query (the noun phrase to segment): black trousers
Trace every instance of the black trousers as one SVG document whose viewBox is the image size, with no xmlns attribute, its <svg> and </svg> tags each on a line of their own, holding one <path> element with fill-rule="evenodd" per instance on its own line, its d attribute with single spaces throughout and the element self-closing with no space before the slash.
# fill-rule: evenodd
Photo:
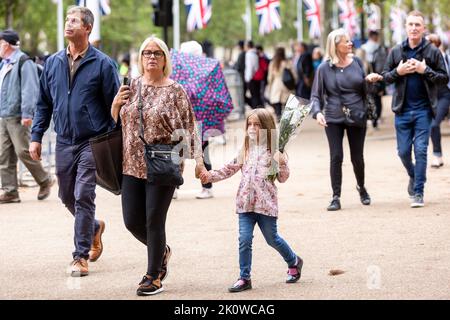
<svg viewBox="0 0 450 320">
<path fill-rule="evenodd" d="M 373 120 L 372 119 L 373 127 L 376 128 L 378 127 L 378 121 L 381 117 L 382 109 L 382 97 L 378 94 L 374 94 L 373 97 L 375 104 L 376 108 L 377 118 Z"/>
<path fill-rule="evenodd" d="M 364 167 L 364 161 L 363 154 L 366 131 L 366 127 L 354 127 L 343 124 L 338 124 L 328 123 L 328 125 L 325 129 L 329 145 L 330 155 L 330 170 L 331 184 L 333 192 L 333 196 L 341 196 L 342 174 L 343 150 L 343 143 L 344 131 L 346 131 L 349 144 L 352 164 L 358 186 L 363 187 L 365 182 Z"/>
<path fill-rule="evenodd" d="M 246 98 L 246 103 L 249 104 L 252 109 L 260 108 L 263 107 L 263 102 L 261 96 L 261 81 L 257 80 L 251 80 L 248 84 L 248 88 L 250 92 L 251 97 L 250 99 Z"/>
<path fill-rule="evenodd" d="M 175 188 L 174 186 L 155 186 L 150 184 L 144 179 L 140 179 L 124 174 L 122 184 L 122 206 L 123 216 L 126 228 L 141 242 L 147 246 L 148 260 L 147 274 L 154 278 L 158 277 L 160 272 L 166 245 L 166 240 L 165 225 L 167 214 Z"/>
<path fill-rule="evenodd" d="M 213 168 L 212 167 L 209 154 L 209 141 L 207 140 L 203 142 L 202 147 L 204 159 L 204 164 L 206 169 L 209 171 Z M 202 184 L 202 187 L 207 189 L 211 189 L 212 187 L 212 183 L 208 183 L 206 184 Z"/>
</svg>

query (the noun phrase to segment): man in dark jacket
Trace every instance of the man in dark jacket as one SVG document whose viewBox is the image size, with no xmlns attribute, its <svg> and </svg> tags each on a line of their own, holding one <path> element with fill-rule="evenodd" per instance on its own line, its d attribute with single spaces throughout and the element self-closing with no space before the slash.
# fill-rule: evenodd
<svg viewBox="0 0 450 320">
<path fill-rule="evenodd" d="M 107 131 L 112 127 L 113 121 L 110 115 L 110 110 L 113 99 L 119 88 L 119 80 L 117 71 L 112 60 L 104 54 L 90 45 L 88 40 L 94 21 L 93 13 L 86 8 L 75 6 L 68 9 L 65 25 L 65 36 L 69 42 L 67 49 L 60 51 L 47 59 L 40 82 L 40 94 L 32 130 L 32 142 L 30 146 L 30 153 L 34 159 L 40 159 L 42 137 L 49 126 L 52 115 L 57 135 L 55 151 L 56 169 L 59 185 L 59 197 L 75 218 L 75 228 L 73 260 L 71 264 L 71 276 L 88 276 L 88 267 L 87 260 L 96 261 L 102 252 L 101 236 L 105 227 L 105 222 L 95 220 L 95 164 L 89 142 L 90 138 Z"/>
<path fill-rule="evenodd" d="M 296 95 L 302 98 L 309 100 L 311 96 L 311 91 L 313 80 L 314 74 L 314 70 L 312 62 L 312 57 L 308 50 L 306 43 L 301 42 L 295 44 L 294 51 L 295 49 L 295 54 L 293 64 L 297 72 Z"/>
<path fill-rule="evenodd" d="M 393 48 L 389 55 L 382 74 L 387 84 L 395 83 L 395 90 L 392 100 L 392 109 L 395 114 L 395 124 L 397 139 L 398 154 L 410 178 L 407 191 L 412 199 L 411 208 L 424 207 L 424 185 L 426 181 L 427 153 L 431 121 L 437 107 L 437 90 L 439 85 L 447 83 L 448 79 L 443 58 L 438 49 L 424 39 L 425 28 L 423 15 L 418 11 L 411 11 L 406 20 L 407 40 Z M 412 163 L 412 149 L 413 143 L 416 163 Z"/>
</svg>

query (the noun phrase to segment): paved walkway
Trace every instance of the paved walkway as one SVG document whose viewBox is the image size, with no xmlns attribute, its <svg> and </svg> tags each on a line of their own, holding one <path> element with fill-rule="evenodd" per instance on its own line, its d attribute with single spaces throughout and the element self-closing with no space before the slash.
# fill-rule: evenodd
<svg viewBox="0 0 450 320">
<path fill-rule="evenodd" d="M 440 170 L 429 169 L 425 193 L 426 208 L 410 209 L 406 189 L 408 179 L 396 153 L 391 111 L 385 110 L 385 119 L 380 132 L 369 131 L 365 154 L 366 161 L 367 187 L 374 202 L 370 207 L 362 207 L 357 194 L 347 144 L 345 148 L 342 201 L 343 210 L 331 213 L 325 210 L 330 198 L 329 165 L 328 147 L 324 132 L 312 120 L 308 119 L 302 132 L 287 148 L 290 156 L 291 178 L 279 187 L 280 216 L 279 232 L 305 261 L 302 278 L 299 283 L 288 285 L 284 283 L 286 267 L 281 257 L 271 248 L 266 245 L 259 229 L 255 233 L 252 277 L 254 289 L 240 294 L 229 294 L 226 289 L 238 278 L 238 234 L 237 217 L 234 213 L 234 198 L 240 178 L 239 174 L 214 186 L 214 199 L 196 200 L 195 196 L 201 184 L 193 178 L 193 163 L 189 162 L 186 169 L 185 184 L 179 192 L 179 199 L 172 201 L 167 223 L 167 239 L 173 250 L 169 276 L 164 284 L 165 292 L 147 299 L 450 299 L 450 261 L 450 137 L 443 137 L 443 147 L 447 162 Z M 90 276 L 80 279 L 70 278 L 65 269 L 71 260 L 73 225 L 73 218 L 59 201 L 55 184 L 50 198 L 42 202 L 36 200 L 37 188 L 23 188 L 21 192 L 22 204 L 0 205 L 0 284 L 0 299 L 139 299 L 135 294 L 136 287 L 146 269 L 146 250 L 125 228 L 122 220 L 120 198 L 98 188 L 97 196 L 97 216 L 107 222 L 104 238 L 104 254 L 98 262 L 90 264 Z M 212 160 L 214 169 L 231 159 L 242 139 L 232 137 L 234 129 L 242 130 L 244 123 L 240 121 L 229 123 L 227 145 L 212 144 Z M 343 274 L 330 277 L 329 270 L 343 270 Z M 449 132 L 450 126 L 443 123 L 443 130 Z"/>
</svg>

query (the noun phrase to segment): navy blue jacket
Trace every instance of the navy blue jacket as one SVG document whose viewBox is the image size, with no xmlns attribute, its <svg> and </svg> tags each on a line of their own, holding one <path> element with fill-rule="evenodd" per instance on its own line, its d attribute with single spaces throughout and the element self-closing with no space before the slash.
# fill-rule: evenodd
<svg viewBox="0 0 450 320">
<path fill-rule="evenodd" d="M 80 144 L 97 135 L 107 131 L 112 127 L 114 123 L 110 113 L 112 102 L 120 85 L 117 69 L 111 59 L 103 53 L 90 45 L 75 74 L 71 86 L 69 78 L 69 64 L 65 49 L 58 52 L 47 59 L 40 81 L 40 93 L 32 129 L 32 142 L 42 142 L 43 133 L 48 129 L 52 115 L 58 143 L 70 145 Z"/>
</svg>

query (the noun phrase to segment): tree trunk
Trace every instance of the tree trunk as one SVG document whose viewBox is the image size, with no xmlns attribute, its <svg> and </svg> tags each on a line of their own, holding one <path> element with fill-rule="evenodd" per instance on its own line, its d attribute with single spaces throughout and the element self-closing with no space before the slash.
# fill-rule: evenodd
<svg viewBox="0 0 450 320">
<path fill-rule="evenodd" d="M 334 1 L 323 1 L 324 5 L 322 6 L 321 7 L 321 23 L 323 24 L 322 28 L 323 32 L 321 35 L 321 43 L 323 48 L 325 48 L 326 44 L 327 37 L 328 35 L 332 30 L 333 11 L 333 7 Z"/>
<path fill-rule="evenodd" d="M 6 29 L 14 28 L 13 27 L 13 16 L 14 0 L 6 0 L 6 10 L 5 21 Z"/>
</svg>

